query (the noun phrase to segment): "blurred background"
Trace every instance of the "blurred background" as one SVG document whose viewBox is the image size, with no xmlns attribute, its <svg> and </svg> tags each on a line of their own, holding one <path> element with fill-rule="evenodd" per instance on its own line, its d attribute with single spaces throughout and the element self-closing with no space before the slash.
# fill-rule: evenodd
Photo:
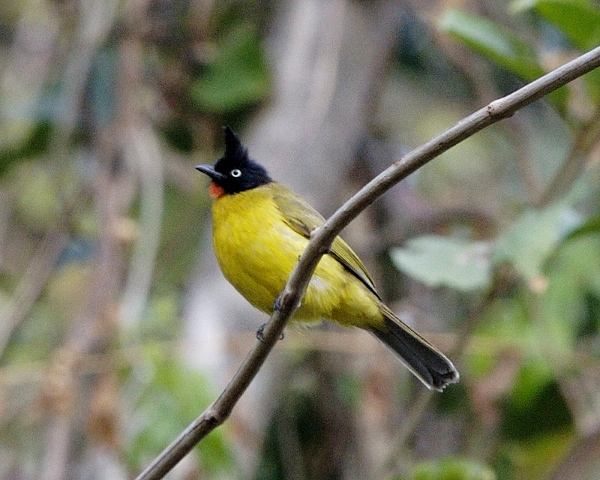
<svg viewBox="0 0 600 480">
<path fill-rule="evenodd" d="M 10 480 L 127 479 L 135 476 L 218 396 L 247 354 L 266 316 L 252 309 L 223 279 L 213 257 L 207 179 L 193 169 L 197 163 L 212 163 L 223 152 L 222 125 L 229 124 L 273 177 L 295 189 L 327 216 L 370 179 L 410 150 L 469 114 L 600 43 L 600 4 L 592 0 L 439 1 L 345 0 L 222 1 L 200 0 L 18 0 L 0 3 L 0 478 Z M 600 474 L 600 71 L 595 71 L 467 140 L 396 186 L 355 220 L 343 234 L 368 265 L 386 302 L 456 362 L 462 381 L 433 396 L 368 334 L 326 324 L 312 329 L 289 328 L 227 423 L 204 440 L 167 478 L 176 479 L 566 479 L 598 479 Z"/>
</svg>

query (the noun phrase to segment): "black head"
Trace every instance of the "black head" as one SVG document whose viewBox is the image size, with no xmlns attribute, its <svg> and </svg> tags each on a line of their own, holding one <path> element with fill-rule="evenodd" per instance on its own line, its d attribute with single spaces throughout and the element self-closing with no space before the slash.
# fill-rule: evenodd
<svg viewBox="0 0 600 480">
<path fill-rule="evenodd" d="M 213 165 L 199 165 L 195 168 L 210 177 L 212 181 L 224 189 L 225 193 L 234 194 L 260 186 L 271 182 L 272 180 L 264 167 L 249 158 L 246 148 L 241 143 L 237 135 L 226 125 L 224 129 L 226 147 L 224 155 Z"/>
</svg>

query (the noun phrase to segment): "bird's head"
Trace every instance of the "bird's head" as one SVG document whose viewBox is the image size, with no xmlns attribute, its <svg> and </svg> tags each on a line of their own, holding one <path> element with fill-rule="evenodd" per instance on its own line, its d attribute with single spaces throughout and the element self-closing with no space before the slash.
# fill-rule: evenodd
<svg viewBox="0 0 600 480">
<path fill-rule="evenodd" d="M 238 136 L 226 125 L 224 129 L 226 147 L 224 155 L 216 161 L 214 165 L 201 164 L 196 166 L 196 169 L 210 177 L 212 181 L 209 188 L 210 193 L 213 198 L 217 198 L 224 194 L 233 194 L 245 191 L 271 182 L 272 180 L 265 168 L 256 162 L 249 158 L 247 150 L 242 144 Z"/>
</svg>

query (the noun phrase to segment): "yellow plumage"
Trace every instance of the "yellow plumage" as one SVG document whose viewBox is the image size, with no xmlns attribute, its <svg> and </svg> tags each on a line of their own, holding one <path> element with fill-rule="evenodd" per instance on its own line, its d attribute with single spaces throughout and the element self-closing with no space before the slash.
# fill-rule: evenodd
<svg viewBox="0 0 600 480">
<path fill-rule="evenodd" d="M 323 217 L 301 198 L 288 188 L 273 181 L 263 167 L 249 158 L 238 137 L 226 127 L 226 153 L 213 165 L 200 165 L 196 168 L 211 178 L 210 193 L 215 200 L 212 208 L 213 222 L 213 241 L 216 256 L 225 277 L 252 305 L 269 314 L 273 311 L 275 301 L 283 290 L 290 274 L 308 243 L 312 231 L 324 223 Z M 369 331 L 396 353 L 404 364 L 428 387 L 441 390 L 448 384 L 458 381 L 458 372 L 446 357 L 416 332 L 399 319 L 381 300 L 370 276 L 359 258 L 341 238 L 337 236 L 328 252 L 321 258 L 299 307 L 291 321 L 314 322 L 324 318 L 346 326 L 355 326 Z"/>
<path fill-rule="evenodd" d="M 224 195 L 215 200 L 212 211 L 213 217 L 213 241 L 216 256 L 225 277 L 251 304 L 270 315 L 277 296 L 281 293 L 292 270 L 308 242 L 307 238 L 290 226 L 276 202 L 277 198 L 297 196 L 282 184 L 270 183 L 259 187 L 232 195 Z M 299 321 L 317 321 L 323 318 L 348 326 L 374 327 L 383 325 L 383 317 L 378 306 L 379 300 L 357 277 L 349 273 L 345 267 L 329 253 L 322 258 L 314 273 L 301 304 L 292 319 Z"/>
</svg>

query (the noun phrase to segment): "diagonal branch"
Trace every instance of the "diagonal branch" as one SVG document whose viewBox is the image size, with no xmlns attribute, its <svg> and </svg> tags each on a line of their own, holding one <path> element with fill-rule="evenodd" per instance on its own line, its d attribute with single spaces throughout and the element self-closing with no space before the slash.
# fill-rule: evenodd
<svg viewBox="0 0 600 480">
<path fill-rule="evenodd" d="M 157 480 L 162 478 L 204 437 L 227 419 L 236 403 L 254 378 L 285 327 L 287 321 L 298 306 L 310 279 L 321 257 L 328 249 L 339 232 L 364 209 L 394 185 L 433 159 L 465 139 L 488 126 L 514 114 L 518 110 L 586 73 L 600 66 L 600 46 L 592 50 L 509 95 L 492 102 L 426 143 L 411 152 L 373 179 L 343 205 L 315 232 L 293 271 L 279 300 L 280 308 L 274 312 L 263 332 L 264 342 L 257 342 L 228 385 L 215 402 L 210 406 L 193 422 L 138 476 L 136 480 Z"/>
</svg>

